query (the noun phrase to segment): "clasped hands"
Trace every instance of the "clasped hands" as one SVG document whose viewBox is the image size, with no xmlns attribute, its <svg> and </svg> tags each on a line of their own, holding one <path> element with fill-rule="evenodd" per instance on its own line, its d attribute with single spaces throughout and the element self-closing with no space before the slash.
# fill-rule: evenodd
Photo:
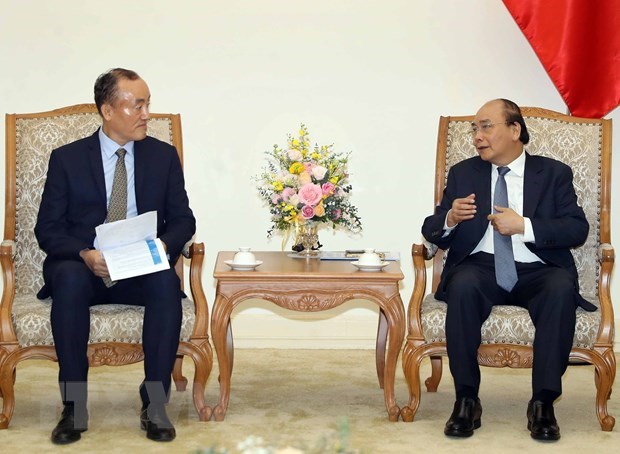
<svg viewBox="0 0 620 454">
<path fill-rule="evenodd" d="M 520 234 L 524 233 L 524 221 L 522 217 L 509 207 L 494 206 L 494 210 L 498 213 L 488 215 L 487 217 L 494 229 L 502 235 L 507 235 Z M 446 222 L 448 227 L 453 227 L 461 222 L 473 219 L 477 211 L 475 203 L 475 194 L 473 193 L 464 198 L 458 198 L 453 201 L 451 209 L 448 213 Z"/>
</svg>

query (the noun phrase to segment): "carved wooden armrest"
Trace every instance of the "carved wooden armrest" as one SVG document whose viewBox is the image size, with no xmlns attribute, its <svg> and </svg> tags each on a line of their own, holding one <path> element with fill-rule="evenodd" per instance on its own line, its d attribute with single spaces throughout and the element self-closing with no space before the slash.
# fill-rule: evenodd
<svg viewBox="0 0 620 454">
<path fill-rule="evenodd" d="M 437 249 L 436 247 L 432 248 L 430 243 L 412 244 L 412 255 L 414 267 L 414 288 L 408 306 L 408 325 L 409 337 L 413 337 L 414 341 L 423 341 L 423 336 L 420 315 L 420 310 L 426 291 L 427 274 L 425 261 L 432 258 Z"/>
<path fill-rule="evenodd" d="M 599 245 L 598 252 L 598 258 L 599 262 L 615 261 L 614 260 L 614 249 L 612 245 L 608 243 L 603 243 Z"/>
<path fill-rule="evenodd" d="M 431 260 L 435 255 L 438 249 L 438 246 L 423 239 L 424 252 L 424 256 L 425 260 Z"/>
<path fill-rule="evenodd" d="M 0 260 L 4 286 L 3 284 L 2 298 L 0 302 L 0 343 L 16 343 L 16 337 L 11 318 L 12 307 L 15 291 L 14 259 L 15 255 L 15 240 L 3 240 L 0 246 Z M 0 357 L 2 351 L 0 348 Z"/>
<path fill-rule="evenodd" d="M 208 325 L 208 308 L 205 294 L 203 289 L 201 277 L 205 251 L 204 247 L 204 243 L 188 243 L 184 248 L 183 255 L 191 259 L 190 264 L 190 287 L 192 296 L 195 306 L 195 321 L 193 333 L 193 337 L 197 337 L 197 333 L 206 333 Z"/>
<path fill-rule="evenodd" d="M 0 249 L 2 254 L 10 254 L 11 259 L 14 259 L 16 247 L 15 242 L 14 240 L 3 240 L 0 245 Z"/>
</svg>

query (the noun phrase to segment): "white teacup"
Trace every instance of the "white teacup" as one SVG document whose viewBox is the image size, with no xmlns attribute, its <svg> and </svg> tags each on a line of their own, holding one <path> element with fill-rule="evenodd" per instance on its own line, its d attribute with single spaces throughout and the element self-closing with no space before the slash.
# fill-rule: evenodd
<svg viewBox="0 0 620 454">
<path fill-rule="evenodd" d="M 370 266 L 381 265 L 382 263 L 381 257 L 375 252 L 375 249 L 364 249 L 364 253 L 359 256 L 358 263 L 362 265 Z"/>
<path fill-rule="evenodd" d="M 233 263 L 237 265 L 254 265 L 256 262 L 256 258 L 252 252 L 250 252 L 251 247 L 240 247 L 238 252 L 234 255 L 233 259 Z"/>
</svg>

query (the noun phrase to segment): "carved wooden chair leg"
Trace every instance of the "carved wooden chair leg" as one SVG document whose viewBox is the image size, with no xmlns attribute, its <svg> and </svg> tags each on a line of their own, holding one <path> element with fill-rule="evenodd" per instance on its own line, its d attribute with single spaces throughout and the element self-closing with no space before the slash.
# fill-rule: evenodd
<svg viewBox="0 0 620 454">
<path fill-rule="evenodd" d="M 379 314 L 376 344 L 376 368 L 380 389 L 384 389 L 385 354 L 386 352 L 386 344 L 388 332 L 388 328 L 387 319 L 383 310 L 384 309 L 380 309 Z"/>
<path fill-rule="evenodd" d="M 430 356 L 431 364 L 431 376 L 425 380 L 425 384 L 428 392 L 436 392 L 441 379 L 442 373 L 442 356 Z"/>
<path fill-rule="evenodd" d="M 607 402 L 611 392 L 614 372 L 610 370 L 605 366 L 595 362 L 595 380 L 597 381 L 596 404 L 596 412 L 602 431 L 612 431 L 615 424 L 615 418 L 609 415 L 607 409 Z"/>
<path fill-rule="evenodd" d="M 2 396 L 2 412 L 0 415 L 0 429 L 7 429 L 11 420 L 14 410 L 15 404 L 14 395 L 15 369 L 15 365 L 10 366 L 5 363 L 0 371 L 0 393 Z"/>
<path fill-rule="evenodd" d="M 187 378 L 183 376 L 182 371 L 183 355 L 177 355 L 174 365 L 172 374 L 173 378 L 177 391 L 185 391 L 187 386 L 188 380 Z"/>
<path fill-rule="evenodd" d="M 417 357 L 413 354 L 413 350 L 409 343 L 406 343 L 403 352 L 403 369 L 409 392 L 409 404 L 401 408 L 401 417 L 404 422 L 412 422 L 419 407 L 421 398 L 420 373 L 420 364 L 424 356 Z"/>
</svg>

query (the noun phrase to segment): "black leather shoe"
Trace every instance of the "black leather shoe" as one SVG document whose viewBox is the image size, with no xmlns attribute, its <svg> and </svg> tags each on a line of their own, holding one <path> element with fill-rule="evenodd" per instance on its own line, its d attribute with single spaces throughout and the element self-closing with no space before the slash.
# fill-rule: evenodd
<svg viewBox="0 0 620 454">
<path fill-rule="evenodd" d="M 555 417 L 553 405 L 552 403 L 547 403 L 538 400 L 528 402 L 527 414 L 528 422 L 527 428 L 531 433 L 531 437 L 538 440 L 549 441 L 554 441 L 560 439 L 560 430 Z"/>
<path fill-rule="evenodd" d="M 82 408 L 78 409 L 77 419 L 76 416 L 76 409 L 74 405 L 65 405 L 60 420 L 52 432 L 51 439 L 52 443 L 62 445 L 72 443 L 81 439 L 81 433 L 87 431 L 88 415 L 86 408 Z"/>
<path fill-rule="evenodd" d="M 140 416 L 141 429 L 146 431 L 147 438 L 156 441 L 172 441 L 176 436 L 176 431 L 166 413 L 164 405 L 152 405 L 143 405 Z"/>
<path fill-rule="evenodd" d="M 453 411 L 445 426 L 444 434 L 448 436 L 459 437 L 468 437 L 473 435 L 474 430 L 481 427 L 481 420 L 482 408 L 479 398 L 458 398 L 455 403 Z"/>
</svg>

